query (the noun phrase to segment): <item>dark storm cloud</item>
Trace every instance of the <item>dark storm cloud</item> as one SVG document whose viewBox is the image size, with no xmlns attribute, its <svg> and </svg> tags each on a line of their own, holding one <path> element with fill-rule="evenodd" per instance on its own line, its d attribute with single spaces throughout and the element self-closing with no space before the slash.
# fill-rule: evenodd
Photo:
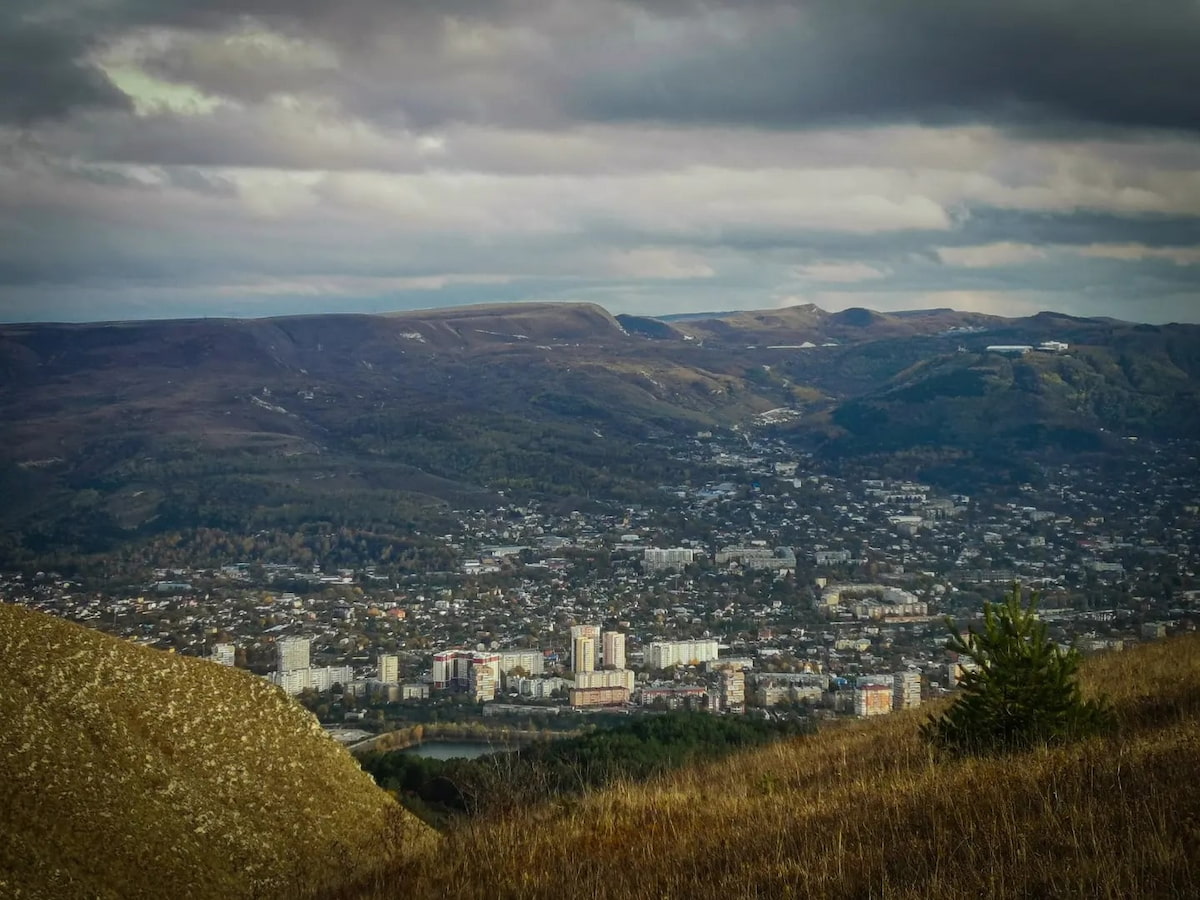
<svg viewBox="0 0 1200 900">
<path fill-rule="evenodd" d="M 1132 243 L 1155 247 L 1200 246 L 1200 215 L 1186 216 L 1160 215 L 1123 216 L 1087 211 L 1067 213 L 1042 213 L 986 208 L 973 209 L 971 216 L 948 242 L 965 246 L 1017 240 L 1032 244 L 1074 245 L 1079 246 L 1101 243 Z"/>
<path fill-rule="evenodd" d="M 580 85 L 571 101 L 579 116 L 621 119 L 657 119 L 800 127 L 848 120 L 885 121 L 908 119 L 936 124 L 954 121 L 988 121 L 1055 128 L 1061 122 L 1196 130 L 1200 124 L 1200 5 L 1192 0 L 1153 0 L 1139 4 L 1120 0 L 1014 0 L 998 3 L 951 0 L 814 0 L 780 7 L 758 17 L 730 18 L 723 29 L 719 21 L 692 46 L 679 46 Z"/>
<path fill-rule="evenodd" d="M 573 3 L 563 0 L 449 0 L 437 3 L 372 0 L 110 0 L 100 3 L 66 0 L 55 19 L 30 0 L 19 0 L 0 13 L 0 73 L 7 84 L 25 86 L 0 96 L 0 116 L 22 122 L 61 114 L 75 107 L 121 103 L 120 93 L 83 60 L 88 50 L 138 27 L 169 27 L 197 36 L 222 34 L 254 20 L 287 37 L 324 42 L 337 51 L 339 66 L 315 69 L 283 56 L 207 54 L 184 43 L 147 60 L 149 71 L 224 95 L 257 101 L 277 90 L 324 89 L 355 112 L 430 125 L 446 121 L 521 122 L 643 120 L 805 127 L 843 121 L 995 122 L 1053 130 L 1069 123 L 1197 130 L 1200 124 L 1200 5 L 1192 0 L 1013 0 L 1003 3 L 950 0 L 827 0 L 710 3 L 697 0 Z M 481 28 L 479 52 L 463 53 L 456 43 L 471 28 Z"/>
<path fill-rule="evenodd" d="M 94 35 L 70 20 L 57 21 L 39 18 L 35 15 L 38 5 L 24 0 L 11 0 L 0 5 L 0 123 L 28 124 L 43 119 L 61 116 L 79 107 L 128 108 L 129 101 L 100 70 L 85 60 Z"/>
</svg>

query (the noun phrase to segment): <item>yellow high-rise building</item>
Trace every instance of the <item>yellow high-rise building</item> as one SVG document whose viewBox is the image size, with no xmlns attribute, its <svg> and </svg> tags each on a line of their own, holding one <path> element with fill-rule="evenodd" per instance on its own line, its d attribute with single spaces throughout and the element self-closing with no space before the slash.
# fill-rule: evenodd
<svg viewBox="0 0 1200 900">
<path fill-rule="evenodd" d="M 579 636 L 574 639 L 572 650 L 572 672 L 591 672 L 595 670 L 596 640 L 590 636 Z"/>
<path fill-rule="evenodd" d="M 604 669 L 624 669 L 626 661 L 625 646 L 625 635 L 620 632 L 607 631 L 602 634 L 602 660 Z"/>
</svg>

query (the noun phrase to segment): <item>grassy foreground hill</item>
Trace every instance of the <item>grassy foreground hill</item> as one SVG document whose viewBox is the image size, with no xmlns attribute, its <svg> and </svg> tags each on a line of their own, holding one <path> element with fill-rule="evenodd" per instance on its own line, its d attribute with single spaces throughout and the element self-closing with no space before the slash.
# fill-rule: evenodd
<svg viewBox="0 0 1200 900">
<path fill-rule="evenodd" d="M 628 784 L 480 821 L 450 835 L 436 854 L 393 866 L 341 896 L 377 900 L 406 897 L 560 897 L 564 891 L 595 898 L 695 898 L 794 897 L 851 898 L 1183 897 L 1200 889 L 1200 637 L 1190 636 L 1089 660 L 1084 672 L 1087 691 L 1103 690 L 1114 702 L 1120 718 L 1120 734 L 1071 746 L 991 759 L 935 761 L 916 736 L 923 710 L 855 723 L 675 773 L 646 784 Z"/>
<path fill-rule="evenodd" d="M 415 852 L 435 837 L 377 787 L 347 752 L 321 731 L 315 719 L 278 689 L 244 672 L 143 648 L 52 617 L 0 603 L 0 896 L 21 898 L 248 897 L 303 896 L 360 876 L 389 855 Z"/>
</svg>

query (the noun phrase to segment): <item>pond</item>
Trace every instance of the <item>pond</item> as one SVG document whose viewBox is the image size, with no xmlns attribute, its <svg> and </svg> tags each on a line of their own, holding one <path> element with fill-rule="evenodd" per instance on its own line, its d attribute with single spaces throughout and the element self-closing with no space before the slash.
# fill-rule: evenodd
<svg viewBox="0 0 1200 900">
<path fill-rule="evenodd" d="M 422 744 L 407 748 L 403 752 L 427 758 L 443 760 L 455 758 L 474 758 L 488 754 L 502 751 L 513 748 L 508 746 L 494 743 L 474 743 L 454 741 L 427 741 Z"/>
</svg>

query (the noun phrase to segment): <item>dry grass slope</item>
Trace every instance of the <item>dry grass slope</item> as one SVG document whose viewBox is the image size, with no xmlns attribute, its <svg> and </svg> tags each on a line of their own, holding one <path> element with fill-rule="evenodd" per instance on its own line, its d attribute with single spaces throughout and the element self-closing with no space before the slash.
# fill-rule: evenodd
<svg viewBox="0 0 1200 900">
<path fill-rule="evenodd" d="M 302 896 L 360 876 L 390 853 L 415 852 L 434 839 L 431 832 L 395 804 L 319 726 L 314 718 L 273 686 L 244 672 L 143 648 L 43 614 L 0 603 L 0 896 L 36 898 L 99 897 L 243 897 Z"/>
<path fill-rule="evenodd" d="M 1200 883 L 1200 639 L 1188 637 L 1091 660 L 1084 673 L 1089 690 L 1102 689 L 1115 701 L 1121 720 L 1120 736 L 1005 758 L 935 762 L 916 737 L 920 714 L 903 714 L 835 729 L 679 773 L 645 785 L 623 785 L 498 821 L 481 822 L 449 837 L 438 853 L 391 869 L 346 896 L 365 898 L 436 897 L 558 897 L 568 888 L 581 896 L 623 898 L 705 897 L 940 898 L 1094 897 L 1108 898 L 1197 896 Z"/>
</svg>

